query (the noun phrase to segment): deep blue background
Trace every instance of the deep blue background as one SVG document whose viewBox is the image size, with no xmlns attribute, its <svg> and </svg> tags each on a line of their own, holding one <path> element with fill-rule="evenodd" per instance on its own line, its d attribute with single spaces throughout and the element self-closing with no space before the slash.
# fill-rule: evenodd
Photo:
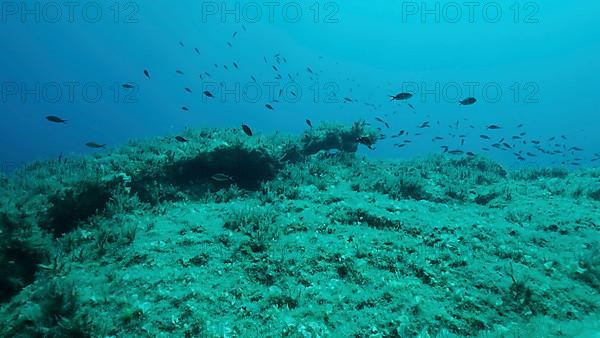
<svg viewBox="0 0 600 338">
<path fill-rule="evenodd" d="M 34 1 L 2 3 L 0 70 L 2 89 L 0 137 L 0 159 L 3 169 L 24 162 L 66 154 L 91 152 L 83 145 L 90 140 L 116 147 L 132 138 L 177 134 L 187 127 L 238 127 L 242 122 L 251 125 L 257 134 L 278 131 L 297 133 L 306 128 L 305 119 L 349 122 L 361 117 L 372 123 L 377 115 L 391 124 L 388 136 L 404 128 L 412 134 L 425 119 L 433 125 L 404 149 L 393 148 L 389 140 L 382 142 L 375 151 L 363 151 L 375 157 L 404 158 L 439 150 L 441 143 L 458 148 L 458 138 L 432 143 L 431 138 L 438 135 L 448 138 L 447 132 L 469 135 L 463 150 L 479 152 L 481 127 L 492 123 L 504 126 L 502 130 L 488 133 L 495 139 L 515 135 L 515 126 L 523 122 L 527 138 L 544 140 L 551 136 L 567 135 L 567 145 L 585 148 L 585 153 L 573 155 L 589 159 L 600 150 L 599 122 L 597 98 L 600 51 L 597 1 L 574 2 L 551 0 L 518 3 L 519 17 L 515 18 L 514 4 L 481 1 L 470 21 L 467 7 L 458 3 L 426 1 L 429 9 L 440 6 L 439 23 L 433 13 L 421 18 L 422 12 L 407 16 L 406 8 L 422 2 L 372 1 L 316 2 L 320 10 L 316 18 L 314 3 L 280 2 L 270 20 L 267 2 L 239 3 L 239 16 L 207 13 L 207 9 L 225 2 L 174 1 L 118 2 L 118 15 L 113 4 L 81 2 L 70 19 L 68 8 L 60 1 L 61 17 L 54 22 L 57 7 Z M 255 76 L 263 90 L 256 103 L 241 95 L 238 101 L 233 95 L 222 97 L 220 90 L 213 91 L 217 98 L 207 101 L 202 90 L 223 82 L 229 89 L 251 85 L 250 75 Z M 273 112 L 263 106 L 270 101 L 265 83 L 289 84 L 288 72 L 301 91 L 301 100 L 280 98 Z M 480 102 L 470 107 L 457 106 L 455 92 L 441 93 L 457 83 L 462 91 L 457 97 L 470 97 L 466 83 L 480 83 L 473 94 Z M 388 95 L 405 90 L 414 91 L 415 114 L 403 104 L 389 102 Z M 65 126 L 48 123 L 43 117 L 53 114 L 70 120 Z M 516 162 L 510 152 L 494 151 L 491 155 L 510 164 Z M 13 6 L 25 3 L 30 10 L 39 7 L 38 15 L 23 15 L 22 7 L 12 14 Z M 542 156 L 530 160 L 545 166 L 562 158 Z M 495 91 L 482 92 L 483 84 L 503 90 L 498 101 L 492 100 Z M 136 83 L 138 89 L 127 99 L 129 92 L 119 86 L 126 82 Z M 439 86 L 436 94 L 422 95 L 412 84 L 432 90 Z M 277 65 L 284 80 L 275 80 L 272 65 Z M 256 8 L 262 9 L 262 19 L 252 23 Z M 72 101 L 66 84 L 77 83 Z M 498 22 L 492 22 L 497 7 L 503 10 Z M 61 98 L 53 103 L 56 86 L 61 89 Z M 103 11 L 97 22 L 92 22 L 97 7 Z M 99 99 L 92 103 L 81 88 L 90 86 L 87 95 Z M 459 119 L 461 130 L 447 129 Z M 306 67 L 319 74 L 310 80 Z M 149 68 L 152 78 L 147 80 L 142 70 Z M 337 101 L 324 98 L 334 90 Z M 229 1 L 225 4 L 231 11 L 237 3 Z M 454 4 L 464 12 L 457 18 Z M 295 23 L 296 7 L 303 11 Z M 280 54 L 281 65 L 276 63 L 275 54 Z M 101 88 L 102 95 L 95 95 L 94 88 Z M 320 97 L 315 100 L 315 88 L 319 88 Z M 183 105 L 190 107 L 188 112 L 180 111 Z M 192 95 L 184 91 L 185 86 L 193 90 Z M 343 103 L 346 96 L 356 102 Z M 485 5 L 489 7 L 488 15 L 482 12 Z M 87 16 L 81 11 L 87 3 Z M 199 78 L 206 71 L 211 77 Z M 520 95 L 515 98 L 515 83 Z M 288 15 L 281 10 L 287 4 Z M 376 110 L 364 103 L 376 104 Z"/>
</svg>

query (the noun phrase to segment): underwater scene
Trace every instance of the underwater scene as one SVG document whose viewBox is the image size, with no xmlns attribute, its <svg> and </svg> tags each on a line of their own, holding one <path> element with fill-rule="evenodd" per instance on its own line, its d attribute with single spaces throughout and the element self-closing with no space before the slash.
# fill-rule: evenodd
<svg viewBox="0 0 600 338">
<path fill-rule="evenodd" d="M 600 338 L 600 114 L 597 102 L 600 49 L 597 1 L 389 1 L 277 1 L 69 1 L 3 0 L 0 5 L 0 114 L 0 337 L 354 337 L 559 337 Z"/>
</svg>

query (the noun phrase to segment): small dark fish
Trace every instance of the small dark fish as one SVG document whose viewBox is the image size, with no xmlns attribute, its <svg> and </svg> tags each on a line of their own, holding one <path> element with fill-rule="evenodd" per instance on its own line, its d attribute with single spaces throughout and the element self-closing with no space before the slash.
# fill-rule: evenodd
<svg viewBox="0 0 600 338">
<path fill-rule="evenodd" d="M 95 142 L 87 142 L 85 145 L 90 148 L 97 149 L 101 148 L 105 148 L 107 146 L 104 144 L 99 144 Z"/>
<path fill-rule="evenodd" d="M 242 129 L 246 135 L 251 136 L 253 135 L 253 133 L 251 129 L 248 125 L 244 124 L 241 125 Z"/>
<path fill-rule="evenodd" d="M 204 91 L 204 92 L 203 94 L 208 97 L 210 98 L 214 98 L 214 95 L 209 91 Z"/>
<path fill-rule="evenodd" d="M 233 181 L 233 178 L 231 176 L 221 173 L 219 173 L 212 176 L 211 177 L 212 180 L 219 182 L 228 182 Z"/>
<path fill-rule="evenodd" d="M 314 74 L 311 68 L 309 67 L 307 67 L 306 71 L 311 74 Z"/>
<path fill-rule="evenodd" d="M 255 77 L 254 76 L 250 76 L 253 81 L 253 82 L 257 82 Z"/>
<path fill-rule="evenodd" d="M 492 125 L 487 126 L 487 130 L 488 129 L 492 130 L 501 129 L 501 127 L 497 125 L 492 124 Z"/>
<path fill-rule="evenodd" d="M 191 89 L 186 87 L 185 90 L 186 92 L 191 93 L 192 93 L 192 90 Z"/>
<path fill-rule="evenodd" d="M 481 137 L 480 138 L 489 140 L 491 138 L 488 136 L 483 134 L 479 136 Z"/>
<path fill-rule="evenodd" d="M 345 97 L 344 100 L 346 102 L 352 102 L 353 100 L 351 98 Z"/>
<path fill-rule="evenodd" d="M 185 111 L 189 111 L 189 108 L 185 106 L 183 106 L 182 105 L 181 110 Z"/>
<path fill-rule="evenodd" d="M 270 110 L 274 110 L 273 106 L 269 104 L 265 104 L 265 107 Z"/>
<path fill-rule="evenodd" d="M 308 119 L 305 120 L 307 121 L 305 121 L 307 125 L 311 128 L 313 128 L 312 122 Z"/>
<path fill-rule="evenodd" d="M 471 156 L 472 157 L 476 155 L 472 152 L 466 152 L 467 157 L 468 156 Z"/>
<path fill-rule="evenodd" d="M 459 100 L 459 105 L 471 105 L 477 102 L 477 100 L 475 98 L 471 97 L 464 99 L 460 101 Z"/>
<path fill-rule="evenodd" d="M 148 70 L 146 69 L 143 71 L 145 76 L 149 79 L 151 78 Z"/>
<path fill-rule="evenodd" d="M 223 65 L 223 67 L 225 70 L 229 70 L 228 69 L 227 65 Z"/>
<path fill-rule="evenodd" d="M 181 136 L 176 136 L 175 139 L 179 142 L 185 143 L 189 141 L 185 138 Z"/>
<path fill-rule="evenodd" d="M 454 155 L 459 155 L 464 154 L 464 151 L 460 150 L 449 150 L 448 153 Z"/>
<path fill-rule="evenodd" d="M 233 62 L 233 66 L 237 69 L 239 69 L 239 68 L 236 62 Z"/>
<path fill-rule="evenodd" d="M 61 117 L 54 116 L 50 115 L 52 116 L 46 116 L 46 119 L 51 122 L 56 123 L 62 123 L 64 124 L 68 121 L 60 118 Z"/>
<path fill-rule="evenodd" d="M 407 100 L 413 97 L 413 94 L 404 92 L 400 93 L 399 93 L 393 96 L 389 96 L 391 97 L 391 101 L 398 100 L 400 101 Z"/>
<path fill-rule="evenodd" d="M 180 70 L 176 70 L 176 73 L 180 75 L 183 75 L 184 73 L 184 72 Z"/>
<path fill-rule="evenodd" d="M 415 110 L 414 106 L 412 104 L 408 103 L 408 105 L 407 103 L 408 107 L 412 109 L 413 110 Z"/>
<path fill-rule="evenodd" d="M 237 31 L 236 31 L 232 34 L 232 38 L 235 38 L 237 34 Z"/>
<path fill-rule="evenodd" d="M 135 88 L 134 85 L 133 85 L 129 83 L 124 83 L 126 84 L 122 84 L 122 87 L 126 89 L 131 89 Z"/>
<path fill-rule="evenodd" d="M 384 123 L 384 120 L 378 117 L 375 117 L 375 120 L 379 122 Z"/>
<path fill-rule="evenodd" d="M 198 48 L 194 48 L 195 52 L 199 55 L 200 55 L 200 52 Z"/>
<path fill-rule="evenodd" d="M 229 42 L 227 42 L 228 47 L 232 47 L 232 44 Z"/>
<path fill-rule="evenodd" d="M 182 47 L 184 47 L 183 41 L 182 43 L 180 40 L 179 45 Z"/>
<path fill-rule="evenodd" d="M 279 71 L 277 67 L 274 65 L 272 66 L 273 70 L 278 71 Z"/>
</svg>

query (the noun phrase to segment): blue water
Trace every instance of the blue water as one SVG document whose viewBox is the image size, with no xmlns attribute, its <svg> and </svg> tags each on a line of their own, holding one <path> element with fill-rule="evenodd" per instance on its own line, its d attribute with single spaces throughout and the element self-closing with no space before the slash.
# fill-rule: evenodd
<svg viewBox="0 0 600 338">
<path fill-rule="evenodd" d="M 370 157 L 407 158 L 441 151 L 441 145 L 487 155 L 511 166 L 570 165 L 575 157 L 577 166 L 593 166 L 600 142 L 597 98 L 600 51 L 597 20 L 600 3 L 593 1 L 476 2 L 471 16 L 466 3 L 440 2 L 351 1 L 337 2 L 277 2 L 271 15 L 269 2 L 202 2 L 185 0 L 174 3 L 161 1 L 103 3 L 76 2 L 72 14 L 65 3 L 15 2 L 3 1 L 1 10 L 0 56 L 2 88 L 0 136 L 0 159 L 4 171 L 30 161 L 97 151 L 84 146 L 89 140 L 114 147 L 136 138 L 178 134 L 187 126 L 237 128 L 242 123 L 250 124 L 256 133 L 298 133 L 307 128 L 304 120 L 351 122 L 361 118 L 381 128 L 387 137 L 372 150 L 360 149 Z M 535 149 L 529 141 L 540 140 L 544 150 L 552 147 L 549 137 L 559 137 L 562 149 L 578 146 L 585 151 L 546 155 Z M 489 134 L 493 140 L 508 138 L 514 149 L 484 151 L 480 134 Z M 404 103 L 390 102 L 389 96 L 403 91 L 411 92 L 414 111 Z M 401 149 L 392 145 L 398 141 L 389 136 L 406 129 L 411 144 Z M 268 87 L 287 90 L 276 104 L 269 95 Z M 56 115 L 69 121 L 65 126 L 45 121 L 46 115 Z M 471 106 L 459 106 L 456 101 L 473 95 L 479 101 Z M 517 162 L 514 151 L 535 152 L 536 156 Z M 525 131 L 526 145 L 509 139 Z M 464 145 L 447 133 L 466 135 Z M 490 123 L 502 126 L 497 132 L 484 130 Z M 421 130 L 415 127 L 428 120 L 433 127 Z M 391 125 L 389 130 L 373 118 L 380 117 Z M 256 92 L 244 94 L 243 89 L 262 89 L 256 100 Z M 123 82 L 135 84 L 133 91 L 121 87 Z M 210 99 L 201 94 L 208 89 L 217 97 Z M 145 79 L 143 69 L 148 69 L 152 79 Z M 230 91 L 225 96 L 221 83 Z M 445 137 L 433 143 L 434 136 Z M 265 109 L 267 102 L 276 109 Z"/>
</svg>

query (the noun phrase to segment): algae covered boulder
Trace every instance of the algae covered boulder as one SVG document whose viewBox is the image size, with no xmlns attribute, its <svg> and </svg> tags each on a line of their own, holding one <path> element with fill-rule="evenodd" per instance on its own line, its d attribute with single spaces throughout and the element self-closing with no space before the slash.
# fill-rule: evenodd
<svg viewBox="0 0 600 338">
<path fill-rule="evenodd" d="M 222 175 L 227 183 L 236 183 L 239 187 L 256 191 L 262 182 L 270 179 L 275 175 L 276 171 L 280 166 L 280 162 L 263 149 L 259 148 L 255 149 L 251 149 L 241 145 L 233 146 L 222 146 L 207 152 L 200 152 L 193 158 L 180 161 L 165 169 L 168 174 L 169 180 L 178 185 L 182 185 L 206 182 L 220 181 L 214 178 L 218 175 Z"/>
<path fill-rule="evenodd" d="M 360 122 L 355 122 L 351 127 L 335 124 L 324 124 L 313 130 L 306 131 L 302 139 L 303 154 L 308 155 L 314 154 L 322 150 L 336 149 L 341 151 L 350 152 L 356 152 L 359 144 L 370 147 L 375 144 L 378 138 L 377 130 L 369 127 L 364 120 Z"/>
</svg>

